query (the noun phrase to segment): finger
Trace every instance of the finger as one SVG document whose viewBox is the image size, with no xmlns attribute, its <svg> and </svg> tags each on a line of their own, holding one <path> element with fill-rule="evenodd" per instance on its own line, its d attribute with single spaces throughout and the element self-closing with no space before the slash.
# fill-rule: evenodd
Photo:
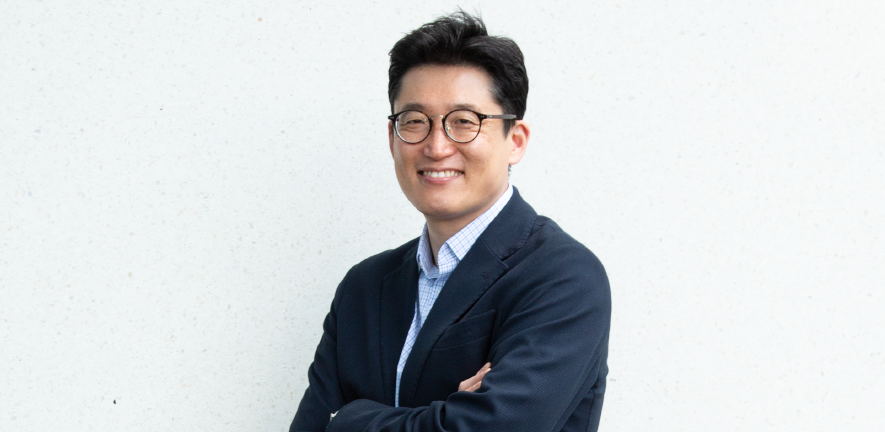
<svg viewBox="0 0 885 432">
<path fill-rule="evenodd" d="M 479 388 L 482 383 L 482 378 L 492 369 L 490 368 L 486 369 L 482 369 L 475 377 L 471 378 L 471 381 L 476 381 L 471 385 L 468 383 L 461 383 L 465 388 L 462 389 L 459 385 L 459 390 L 473 392 Z"/>
<path fill-rule="evenodd" d="M 479 374 L 478 374 L 461 382 L 459 386 L 459 391 L 464 391 L 478 382 L 480 382 L 482 378 Z"/>
<path fill-rule="evenodd" d="M 467 379 L 461 382 L 458 389 L 460 391 L 465 391 L 479 382 L 481 382 L 482 378 L 491 368 L 491 363 L 487 362 L 474 376 Z"/>
<path fill-rule="evenodd" d="M 470 392 L 474 392 L 478 389 L 479 389 L 482 383 L 480 380 L 479 382 L 478 382 L 471 386 L 467 389 L 464 391 Z"/>
</svg>

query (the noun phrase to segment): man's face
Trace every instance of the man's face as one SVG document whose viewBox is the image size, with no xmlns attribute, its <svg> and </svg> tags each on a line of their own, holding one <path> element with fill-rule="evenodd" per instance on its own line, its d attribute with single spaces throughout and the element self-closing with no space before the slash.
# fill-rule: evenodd
<svg viewBox="0 0 885 432">
<path fill-rule="evenodd" d="M 418 110 L 430 117 L 433 125 L 429 136 L 417 144 L 404 143 L 396 134 L 391 121 L 388 128 L 391 151 L 399 184 L 407 198 L 430 222 L 447 221 L 468 223 L 489 208 L 506 189 L 508 184 L 508 166 L 519 162 L 525 151 L 529 134 L 528 127 L 520 120 L 505 137 L 503 119 L 483 119 L 479 135 L 470 143 L 456 143 L 447 137 L 442 126 L 442 117 L 455 109 L 469 109 L 482 114 L 505 114 L 491 96 L 492 78 L 478 67 L 427 65 L 411 69 L 404 75 L 398 96 L 394 103 L 395 112 L 406 110 Z"/>
</svg>

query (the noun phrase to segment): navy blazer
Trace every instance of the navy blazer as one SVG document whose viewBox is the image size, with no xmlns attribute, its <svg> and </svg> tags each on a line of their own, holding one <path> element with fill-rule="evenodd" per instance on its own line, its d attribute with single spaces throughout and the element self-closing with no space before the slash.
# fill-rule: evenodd
<svg viewBox="0 0 885 432">
<path fill-rule="evenodd" d="M 474 244 L 446 282 L 417 337 L 400 379 L 400 407 L 394 407 L 396 367 L 414 312 L 419 271 L 416 259 L 417 239 L 369 258 L 352 268 L 339 285 L 323 327 L 324 331 L 308 374 L 309 383 L 289 431 L 407 431 L 411 432 L 474 431 L 481 432 L 498 431 L 517 432 L 596 431 L 599 423 L 607 372 L 607 356 L 611 306 L 609 284 L 600 260 L 548 218 L 537 215 L 515 190 L 511 199 Z M 475 392 L 457 391 L 460 382 L 474 375 L 488 361 L 493 365 Z"/>
</svg>

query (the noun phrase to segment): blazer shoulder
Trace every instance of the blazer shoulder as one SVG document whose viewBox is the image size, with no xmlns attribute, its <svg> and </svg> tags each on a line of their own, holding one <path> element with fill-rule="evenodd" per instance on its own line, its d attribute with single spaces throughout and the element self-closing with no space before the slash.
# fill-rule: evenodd
<svg viewBox="0 0 885 432">
<path fill-rule="evenodd" d="M 579 271 L 586 274 L 591 273 L 604 281 L 604 285 L 609 285 L 604 267 L 599 259 L 590 249 L 567 233 L 554 221 L 547 217 L 538 215 L 535 219 L 531 238 L 536 253 L 541 255 L 543 261 L 547 263 L 549 271 Z"/>
<path fill-rule="evenodd" d="M 394 249 L 387 250 L 366 258 L 351 268 L 347 275 L 361 276 L 361 278 L 374 276 L 380 279 L 386 275 L 402 266 L 408 255 L 413 254 L 417 247 L 418 238 L 415 238 Z"/>
<path fill-rule="evenodd" d="M 595 259 L 595 255 L 583 244 L 566 232 L 553 220 L 545 216 L 538 215 L 535 219 L 531 233 L 531 237 L 537 236 L 549 247 L 557 248 L 564 247 L 568 249 L 573 248 L 576 250 L 580 250 L 582 254 L 587 254 Z"/>
</svg>

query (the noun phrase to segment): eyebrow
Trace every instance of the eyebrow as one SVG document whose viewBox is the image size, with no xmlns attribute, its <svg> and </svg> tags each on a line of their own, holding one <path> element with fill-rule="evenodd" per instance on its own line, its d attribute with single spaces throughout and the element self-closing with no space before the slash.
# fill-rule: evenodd
<svg viewBox="0 0 885 432">
<path fill-rule="evenodd" d="M 465 109 L 474 111 L 478 111 L 476 106 L 472 104 L 466 103 L 461 103 L 457 104 L 449 105 L 449 110 L 452 111 L 461 109 Z M 426 108 L 425 106 L 419 103 L 409 103 L 401 107 L 400 111 L 416 110 L 423 112 Z"/>
</svg>

